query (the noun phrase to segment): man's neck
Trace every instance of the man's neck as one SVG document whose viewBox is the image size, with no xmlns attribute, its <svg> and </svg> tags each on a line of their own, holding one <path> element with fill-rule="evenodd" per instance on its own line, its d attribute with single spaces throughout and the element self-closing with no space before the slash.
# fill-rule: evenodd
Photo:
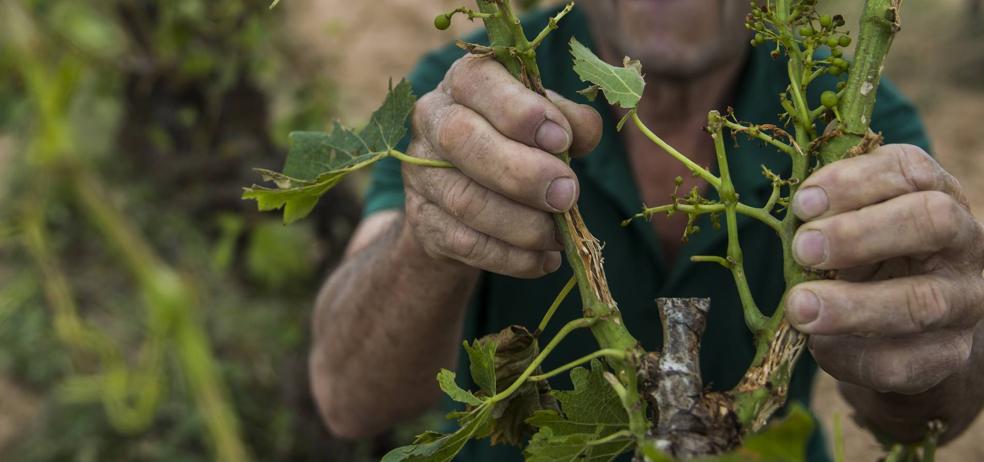
<svg viewBox="0 0 984 462">
<path fill-rule="evenodd" d="M 723 64 L 705 74 L 686 79 L 672 78 L 663 78 L 659 76 L 647 75 L 645 92 L 637 108 L 639 116 L 650 128 L 658 133 L 676 129 L 696 123 L 705 124 L 708 111 L 715 109 L 723 110 L 732 100 L 732 94 L 745 57 L 743 57 Z"/>
</svg>

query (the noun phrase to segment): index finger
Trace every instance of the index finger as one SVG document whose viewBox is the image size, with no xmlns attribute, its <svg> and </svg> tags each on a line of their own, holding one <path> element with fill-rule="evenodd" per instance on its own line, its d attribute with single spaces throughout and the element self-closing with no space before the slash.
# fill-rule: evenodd
<svg viewBox="0 0 984 462">
<path fill-rule="evenodd" d="M 570 149 L 574 137 L 571 125 L 562 111 L 546 98 L 530 90 L 517 80 L 499 63 L 491 59 L 468 56 L 457 61 L 448 72 L 440 88 L 452 97 L 454 101 L 480 114 L 499 132 L 507 137 L 532 147 L 537 147 L 551 153 L 558 154 Z"/>
<path fill-rule="evenodd" d="M 966 207 L 967 203 L 958 181 L 941 167 L 936 161 L 920 148 L 912 145 L 896 144 L 882 146 L 868 154 L 842 160 L 823 167 L 808 177 L 793 198 L 792 209 L 797 216 L 806 221 L 827 217 L 882 202 L 905 194 L 922 191 L 940 191 L 952 196 Z"/>
</svg>

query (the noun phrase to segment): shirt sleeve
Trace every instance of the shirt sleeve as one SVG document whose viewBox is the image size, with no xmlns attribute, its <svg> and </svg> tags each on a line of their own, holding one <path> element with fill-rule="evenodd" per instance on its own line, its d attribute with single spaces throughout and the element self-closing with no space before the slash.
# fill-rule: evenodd
<svg viewBox="0 0 984 462">
<path fill-rule="evenodd" d="M 388 157 L 374 164 L 371 174 L 370 181 L 364 201 L 363 217 L 385 210 L 400 209 L 404 206 L 404 195 L 400 160 Z M 412 71 L 408 77 L 414 93 L 418 98 L 436 88 L 453 62 L 463 55 L 463 51 L 452 45 L 450 45 L 425 55 Z M 398 146 L 400 150 L 405 152 L 410 141 L 410 131 L 408 126 L 408 134 Z"/>
</svg>

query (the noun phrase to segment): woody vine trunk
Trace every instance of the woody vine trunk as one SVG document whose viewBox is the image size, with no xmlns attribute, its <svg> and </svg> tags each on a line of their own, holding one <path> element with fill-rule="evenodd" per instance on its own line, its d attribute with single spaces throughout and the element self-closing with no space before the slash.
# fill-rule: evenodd
<svg viewBox="0 0 984 462">
<path fill-rule="evenodd" d="M 901 0 L 867 0 L 861 21 L 861 27 L 853 65 L 843 94 L 839 100 L 838 106 L 841 122 L 833 121 L 822 136 L 810 143 L 808 153 L 817 156 L 818 167 L 846 158 L 869 152 L 882 143 L 880 136 L 870 131 L 871 118 L 884 63 L 895 35 L 901 29 L 900 16 Z M 741 382 L 733 391 L 738 415 L 742 424 L 752 431 L 760 429 L 776 409 L 784 404 L 792 371 L 806 341 L 806 336 L 794 330 L 783 317 L 785 307 L 782 301 L 768 331 L 772 332 L 771 339 L 767 345 L 759 342 L 756 356 Z M 787 290 L 804 281 L 834 277 L 829 273 L 818 273 L 804 268 L 792 259 L 792 239 L 801 223 L 793 213 L 788 212 L 783 220 L 781 237 L 784 254 L 784 272 Z M 790 188 L 790 195 L 795 194 L 797 185 L 808 176 L 810 167 L 807 157 L 793 157 L 793 183 Z M 808 142 L 808 130 L 812 129 L 795 122 L 797 139 Z M 795 55 L 790 57 L 791 61 L 799 58 Z"/>
<path fill-rule="evenodd" d="M 568 212 L 553 215 L 561 235 L 566 258 L 574 274 L 582 303 L 585 317 L 594 320 L 590 328 L 600 347 L 628 351 L 627 359 L 609 359 L 609 363 L 625 389 L 626 395 L 621 397 L 629 413 L 631 431 L 638 437 L 643 437 L 648 427 L 644 403 L 640 397 L 638 389 L 638 374 L 635 362 L 646 353 L 624 325 L 616 303 L 612 297 L 605 274 L 600 242 L 589 231 L 582 218 L 576 203 Z M 537 63 L 534 45 L 527 39 L 520 22 L 511 7 L 509 0 L 478 0 L 479 11 L 493 15 L 484 19 L 494 56 L 516 78 L 528 88 L 546 97 Z M 557 23 L 570 9 L 571 4 L 556 17 L 550 19 L 550 28 L 555 28 Z M 566 162 L 570 161 L 569 154 L 565 152 L 559 156 Z"/>
</svg>

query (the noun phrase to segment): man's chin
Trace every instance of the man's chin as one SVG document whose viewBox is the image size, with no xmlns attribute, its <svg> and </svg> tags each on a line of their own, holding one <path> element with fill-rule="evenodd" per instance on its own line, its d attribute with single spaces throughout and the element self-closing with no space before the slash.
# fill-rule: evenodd
<svg viewBox="0 0 984 462">
<path fill-rule="evenodd" d="M 642 62 L 644 71 L 648 77 L 671 79 L 691 79 L 710 73 L 721 64 L 723 60 L 718 50 L 676 48 L 672 47 L 661 47 L 657 49 L 643 49 L 629 50 L 627 55 Z"/>
</svg>

